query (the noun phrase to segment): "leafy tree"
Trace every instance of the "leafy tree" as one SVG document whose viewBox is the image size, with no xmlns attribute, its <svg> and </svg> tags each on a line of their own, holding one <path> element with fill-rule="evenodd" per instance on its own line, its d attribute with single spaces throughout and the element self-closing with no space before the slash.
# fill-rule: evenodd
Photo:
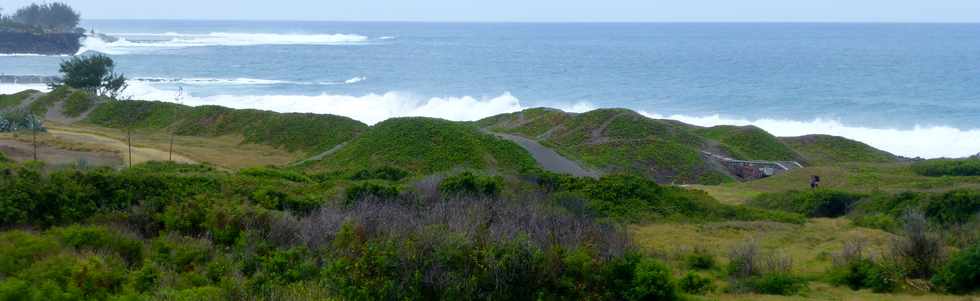
<svg viewBox="0 0 980 301">
<path fill-rule="evenodd" d="M 60 2 L 55 3 L 37 4 L 32 4 L 16 11 L 13 15 L 9 17 L 13 22 L 32 27 L 39 28 L 44 31 L 51 32 L 70 32 L 78 25 L 81 15 L 68 5 Z"/>
<path fill-rule="evenodd" d="M 63 74 L 63 84 L 73 88 L 86 90 L 100 96 L 109 97 L 115 99 L 127 88 L 126 77 L 122 74 L 118 74 L 114 72 L 115 62 L 109 57 L 102 54 L 87 56 L 76 56 L 68 60 L 61 63 L 59 71 Z"/>
</svg>

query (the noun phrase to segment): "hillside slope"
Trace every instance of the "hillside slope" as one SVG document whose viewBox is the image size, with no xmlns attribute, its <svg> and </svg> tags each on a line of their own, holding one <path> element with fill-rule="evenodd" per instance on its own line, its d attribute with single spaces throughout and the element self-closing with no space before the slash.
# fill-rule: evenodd
<svg viewBox="0 0 980 301">
<path fill-rule="evenodd" d="M 552 109 L 538 108 L 515 113 L 495 116 L 476 122 L 481 126 L 493 131 L 519 135 L 536 140 L 566 156 L 607 173 L 639 173 L 654 179 L 659 182 L 696 183 L 719 183 L 730 179 L 722 168 L 704 159 L 700 150 L 712 149 L 713 143 L 695 133 L 696 127 L 670 120 L 655 120 L 625 109 L 602 109 L 580 114 L 572 114 Z"/>
<path fill-rule="evenodd" d="M 527 151 L 515 144 L 482 132 L 478 128 L 468 124 L 429 118 L 395 118 L 379 123 L 337 151 L 326 156 L 322 160 L 306 164 L 307 168 L 315 170 L 342 171 L 351 171 L 361 169 L 394 166 L 416 173 L 425 174 L 460 168 L 484 169 L 502 171 L 515 171 L 538 166 Z"/>
<path fill-rule="evenodd" d="M 876 149 L 864 143 L 837 136 L 821 135 L 809 135 L 797 137 L 785 137 L 778 139 L 783 143 L 791 148 L 804 157 L 805 161 L 814 165 L 831 165 L 837 163 L 855 162 L 870 163 L 882 163 L 895 162 L 900 158 L 890 153 Z"/>
<path fill-rule="evenodd" d="M 161 130 L 170 129 L 183 136 L 215 137 L 230 135 L 239 135 L 243 137 L 243 143 L 263 144 L 292 151 L 303 151 L 311 154 L 329 149 L 355 137 L 368 128 L 365 124 L 347 117 L 305 113 L 281 113 L 248 109 L 240 110 L 216 106 L 207 106 L 191 107 L 165 102 L 135 101 L 124 102 L 104 102 L 90 112 L 84 121 L 95 125 L 113 128 L 123 128 L 131 122 L 137 129 Z"/>
</svg>

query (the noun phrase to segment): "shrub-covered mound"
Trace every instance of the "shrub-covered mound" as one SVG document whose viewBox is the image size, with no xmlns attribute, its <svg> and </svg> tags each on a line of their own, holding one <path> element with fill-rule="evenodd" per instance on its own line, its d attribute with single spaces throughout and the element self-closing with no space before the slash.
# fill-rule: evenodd
<svg viewBox="0 0 980 301">
<path fill-rule="evenodd" d="M 36 90 L 27 90 L 12 94 L 0 94 L 0 110 L 16 107 L 22 104 L 23 100 L 24 100 L 33 95 L 40 92 Z"/>
<path fill-rule="evenodd" d="M 753 126 L 716 126 L 698 131 L 702 136 L 716 141 L 720 143 L 720 147 L 735 159 L 750 160 L 791 161 L 801 161 L 800 156 L 790 148 L 779 141 L 776 137 L 757 127 Z"/>
<path fill-rule="evenodd" d="M 706 140 L 692 132 L 696 127 L 673 121 L 651 119 L 632 111 L 621 109 L 602 109 L 580 114 L 571 114 L 551 109 L 531 109 L 521 112 L 495 116 L 477 122 L 481 126 L 496 131 L 520 135 L 540 141 L 544 145 L 555 149 L 565 156 L 609 173 L 631 173 L 643 175 L 662 183 L 718 183 L 731 180 L 722 169 L 714 167 L 704 160 L 700 151 Z"/>
<path fill-rule="evenodd" d="M 896 156 L 887 152 L 876 149 L 866 144 L 856 141 L 841 137 L 825 135 L 807 135 L 809 136 L 779 138 L 779 140 L 801 155 L 807 163 L 815 165 L 831 165 L 839 163 L 855 162 L 876 163 L 896 162 L 897 158 Z"/>
<path fill-rule="evenodd" d="M 482 170 L 519 171 L 535 167 L 537 163 L 524 149 L 515 144 L 481 132 L 476 127 L 466 124 L 431 118 L 395 118 L 379 123 L 338 151 L 313 164 L 308 167 L 318 170 L 356 170 L 380 168 L 386 166 L 394 166 L 418 174 L 426 174 L 460 168 L 465 168 Z"/>
<path fill-rule="evenodd" d="M 945 176 L 980 176 L 980 158 L 972 158 L 970 159 L 939 159 L 920 161 L 913 164 L 912 169 L 915 173 L 926 176 L 936 177 Z"/>
<path fill-rule="evenodd" d="M 97 125 L 116 128 L 123 128 L 130 124 L 137 128 L 153 130 L 174 129 L 178 135 L 213 137 L 227 135 L 242 135 L 245 143 L 265 144 L 293 151 L 320 152 L 350 140 L 368 128 L 363 123 L 341 116 L 304 113 L 280 113 L 247 109 L 239 110 L 216 106 L 189 107 L 171 103 L 151 101 L 115 101 L 99 105 L 87 116 L 86 121 Z"/>
</svg>

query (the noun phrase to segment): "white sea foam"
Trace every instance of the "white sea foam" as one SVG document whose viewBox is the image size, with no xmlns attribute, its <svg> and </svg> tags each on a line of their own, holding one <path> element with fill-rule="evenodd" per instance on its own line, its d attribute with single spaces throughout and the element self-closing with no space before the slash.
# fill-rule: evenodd
<svg viewBox="0 0 980 301">
<path fill-rule="evenodd" d="M 44 54 L 24 53 L 0 53 L 0 57 L 66 57 L 70 55 L 48 55 Z"/>
<path fill-rule="evenodd" d="M 118 37 L 118 41 L 106 42 L 101 39 L 88 37 L 83 38 L 82 45 L 79 54 L 92 51 L 115 55 L 120 55 L 167 49 L 176 49 L 192 47 L 217 46 L 284 45 L 342 45 L 359 44 L 369 41 L 368 37 L 354 34 L 282 34 L 260 33 L 231 33 L 217 32 L 205 34 L 185 34 L 168 32 L 170 33 L 118 33 L 109 35 Z"/>
<path fill-rule="evenodd" d="M 0 94 L 12 94 L 27 90 L 35 90 L 45 92 L 49 91 L 51 89 L 45 84 L 20 84 L 4 83 L 0 83 Z"/>
<path fill-rule="evenodd" d="M 779 119 L 758 119 L 754 120 L 727 118 L 716 115 L 698 117 L 682 115 L 672 115 L 668 116 L 641 111 L 640 113 L 652 118 L 670 119 L 701 126 L 732 125 L 753 125 L 763 129 L 777 136 L 786 137 L 814 134 L 822 134 L 839 136 L 863 142 L 876 148 L 907 157 L 921 157 L 928 158 L 949 157 L 953 158 L 973 155 L 980 152 L 980 129 L 971 129 L 967 130 L 944 126 L 915 126 L 909 129 L 872 128 L 848 125 L 836 120 L 816 119 L 808 121 L 802 121 Z"/>
<path fill-rule="evenodd" d="M 235 95 L 197 96 L 192 91 L 184 97 L 184 103 L 190 105 L 218 105 L 235 108 L 250 108 L 284 112 L 309 112 L 347 116 L 372 125 L 391 117 L 416 116 L 434 117 L 460 121 L 471 121 L 498 114 L 519 111 L 528 108 L 516 97 L 508 93 L 490 97 L 478 97 L 466 96 L 423 98 L 403 92 L 372 93 L 358 96 L 329 94 L 311 96 L 295 95 Z M 801 121 L 774 119 L 758 119 L 754 120 L 727 118 L 716 115 L 708 116 L 666 115 L 640 111 L 640 113 L 652 118 L 672 119 L 700 126 L 731 125 L 755 125 L 778 136 L 798 136 L 812 134 L 824 134 L 840 136 L 863 142 L 880 149 L 902 156 L 931 158 L 944 157 L 964 157 L 980 152 L 980 129 L 967 130 L 941 126 L 918 126 L 908 129 L 869 128 L 844 124 L 835 120 L 816 119 L 809 121 Z M 127 94 L 136 99 L 159 100 L 167 101 L 174 99 L 174 91 L 162 90 L 153 86 L 151 82 L 131 81 Z M 27 89 L 47 90 L 46 85 L 0 84 L 0 93 L 8 94 Z M 570 104 L 547 104 L 549 106 L 571 112 L 583 112 L 595 109 L 594 105 L 583 102 Z"/>
<path fill-rule="evenodd" d="M 274 85 L 281 84 L 304 85 L 333 85 L 354 84 L 365 80 L 368 78 L 359 76 L 342 81 L 330 81 L 312 82 L 294 81 L 245 78 L 175 78 L 153 77 L 140 77 L 134 78 L 131 80 L 140 83 L 144 83 L 151 84 L 158 83 L 177 84 L 202 86 L 207 85 L 233 85 L 237 86 L 254 85 Z"/>
</svg>

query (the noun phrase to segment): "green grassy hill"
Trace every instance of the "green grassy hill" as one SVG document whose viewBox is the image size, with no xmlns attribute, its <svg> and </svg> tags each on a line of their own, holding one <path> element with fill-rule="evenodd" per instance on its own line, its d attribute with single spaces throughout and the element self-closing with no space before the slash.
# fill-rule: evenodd
<svg viewBox="0 0 980 301">
<path fill-rule="evenodd" d="M 216 106 L 207 106 L 191 107 L 163 102 L 133 101 L 131 102 L 109 102 L 98 105 L 87 117 L 84 121 L 95 125 L 114 128 L 124 128 L 130 121 L 137 129 L 159 130 L 174 129 L 178 135 L 212 137 L 228 135 L 242 135 L 245 143 L 265 144 L 291 151 L 304 151 L 310 153 L 323 151 L 350 140 L 369 128 L 364 123 L 342 116 L 302 113 L 280 113 L 256 110 L 239 110 Z"/>
<path fill-rule="evenodd" d="M 13 94 L 5 95 L 7 94 L 0 94 L 0 110 L 16 107 L 21 105 L 22 101 L 27 98 L 36 93 L 39 93 L 39 91 L 33 90 L 27 90 Z"/>
<path fill-rule="evenodd" d="M 793 161 L 802 161 L 801 156 L 788 146 L 780 142 L 778 138 L 759 128 L 754 126 L 715 126 L 715 127 L 700 129 L 695 131 L 704 137 L 718 142 L 721 149 L 735 159 L 748 160 Z"/>
<path fill-rule="evenodd" d="M 622 109 L 602 109 L 580 114 L 572 114 L 553 109 L 537 108 L 516 113 L 499 115 L 479 121 L 479 125 L 494 131 L 516 134 L 535 139 L 568 157 L 606 172 L 615 173 L 625 172 L 641 174 L 662 182 L 693 183 L 719 183 L 732 179 L 723 168 L 703 158 L 702 151 L 707 151 L 740 159 L 759 160 L 799 160 L 800 156 L 773 136 L 755 127 L 725 127 L 702 128 L 675 121 L 651 119 L 633 111 Z"/>
<path fill-rule="evenodd" d="M 478 128 L 469 124 L 429 118 L 395 118 L 379 123 L 335 153 L 331 154 L 318 162 L 310 163 L 307 167 L 315 170 L 350 171 L 388 166 L 395 166 L 409 171 L 423 174 L 444 171 L 459 167 L 466 168 L 505 171 L 513 171 L 536 166 L 534 159 L 520 146 L 485 133 L 480 132 Z"/>
<path fill-rule="evenodd" d="M 832 165 L 836 163 L 854 162 L 871 163 L 881 163 L 896 162 L 898 157 L 885 151 L 879 150 L 860 142 L 841 137 L 825 135 L 809 135 L 798 137 L 786 137 L 778 139 L 784 144 L 788 146 L 804 157 L 804 160 L 810 164 L 817 165 Z"/>
</svg>

